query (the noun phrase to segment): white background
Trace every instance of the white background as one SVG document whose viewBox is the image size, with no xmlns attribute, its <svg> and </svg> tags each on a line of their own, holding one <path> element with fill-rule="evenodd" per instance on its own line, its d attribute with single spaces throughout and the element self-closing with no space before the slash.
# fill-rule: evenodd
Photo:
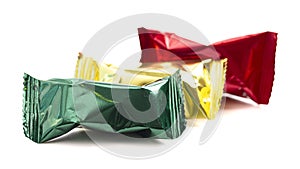
<svg viewBox="0 0 300 169">
<path fill-rule="evenodd" d="M 2 59 L 0 63 L 1 81 L 0 91 L 1 95 L 0 117 L 1 137 L 0 152 L 1 156 L 0 168 L 14 167 L 31 168 L 88 168 L 92 167 L 103 168 L 122 168 L 126 167 L 137 168 L 175 168 L 254 168 L 258 167 L 299 168 L 300 144 L 299 130 L 300 126 L 299 81 L 299 38 L 300 27 L 297 25 L 299 21 L 299 8 L 294 1 L 268 2 L 256 0 L 246 2 L 234 1 L 179 1 L 181 3 L 150 0 L 146 2 L 138 1 L 112 1 L 106 2 L 80 1 L 51 1 L 46 2 L 28 1 L 0 1 L 0 51 Z M 269 106 L 251 106 L 236 102 L 231 102 L 226 105 L 222 120 L 215 134 L 204 145 L 198 145 L 201 131 L 199 128 L 193 130 L 186 140 L 174 149 L 164 155 L 144 160 L 133 160 L 117 157 L 102 150 L 84 136 L 76 136 L 71 139 L 55 143 L 37 144 L 24 137 L 22 127 L 22 81 L 23 71 L 41 79 L 47 79 L 55 77 L 67 78 L 73 77 L 77 54 L 91 37 L 100 29 L 110 23 L 125 16 L 147 12 L 161 13 L 176 16 L 192 24 L 205 34 L 209 41 L 213 42 L 237 36 L 266 31 L 278 32 L 278 43 L 276 55 L 276 75 L 271 99 Z"/>
</svg>

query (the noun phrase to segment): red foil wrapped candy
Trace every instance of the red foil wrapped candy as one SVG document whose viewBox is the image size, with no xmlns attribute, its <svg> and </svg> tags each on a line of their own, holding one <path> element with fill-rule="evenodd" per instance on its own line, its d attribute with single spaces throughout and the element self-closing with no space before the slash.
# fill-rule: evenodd
<svg viewBox="0 0 300 169">
<path fill-rule="evenodd" d="M 268 104 L 272 89 L 275 71 L 274 72 L 275 62 L 275 55 L 277 40 L 277 33 L 271 32 L 266 32 L 238 37 L 218 42 L 207 46 L 181 37 L 173 33 L 165 33 L 155 30 L 151 30 L 143 28 L 138 29 L 141 48 L 143 50 L 141 59 L 142 63 L 154 62 L 179 61 L 193 61 L 198 62 L 210 58 L 215 60 L 220 59 L 227 58 L 228 62 L 226 76 L 226 82 L 225 89 L 227 93 L 242 97 L 248 97 L 259 104 Z M 145 49 L 154 49 L 152 50 L 144 50 Z"/>
</svg>

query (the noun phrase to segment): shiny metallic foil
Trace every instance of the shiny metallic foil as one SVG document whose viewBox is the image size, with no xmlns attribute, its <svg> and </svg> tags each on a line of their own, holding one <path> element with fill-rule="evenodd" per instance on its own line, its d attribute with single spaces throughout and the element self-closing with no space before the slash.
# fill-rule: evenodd
<svg viewBox="0 0 300 169">
<path fill-rule="evenodd" d="M 104 82 L 128 84 L 140 86 L 146 85 L 169 75 L 180 69 L 183 82 L 183 87 L 185 106 L 185 116 L 188 118 L 201 118 L 214 119 L 220 107 L 224 86 L 227 61 L 226 59 L 215 61 L 210 59 L 199 62 L 189 62 L 181 63 L 177 61 L 173 62 L 167 62 L 145 63 L 141 66 L 137 68 L 126 68 L 120 67 L 110 64 L 99 64 L 92 58 L 86 57 L 80 54 L 76 66 L 75 77 L 88 80 L 94 80 Z"/>
<path fill-rule="evenodd" d="M 273 32 L 265 32 L 232 38 L 214 43 L 210 45 L 204 45 L 176 35 L 175 33 L 165 32 L 143 28 L 138 28 L 141 50 L 142 50 L 141 63 L 158 62 L 167 62 L 179 60 L 184 62 L 192 60 L 198 62 L 208 58 L 216 60 L 225 58 L 228 59 L 228 67 L 227 67 L 225 91 L 232 95 L 248 98 L 259 104 L 268 104 L 271 95 L 275 71 L 275 55 L 277 43 L 277 33 Z"/>
<path fill-rule="evenodd" d="M 146 137 L 168 139 L 178 138 L 185 131 L 186 121 L 184 115 L 184 105 L 180 73 L 178 71 L 171 75 L 143 86 L 139 86 L 115 84 L 91 81 L 87 81 L 79 79 L 53 79 L 45 81 L 35 79 L 28 74 L 24 74 L 23 116 L 23 128 L 26 136 L 35 142 L 42 143 L 62 135 L 66 133 L 79 125 L 91 129 L 100 130 L 108 132 L 128 134 L 136 134 L 142 137 Z"/>
</svg>

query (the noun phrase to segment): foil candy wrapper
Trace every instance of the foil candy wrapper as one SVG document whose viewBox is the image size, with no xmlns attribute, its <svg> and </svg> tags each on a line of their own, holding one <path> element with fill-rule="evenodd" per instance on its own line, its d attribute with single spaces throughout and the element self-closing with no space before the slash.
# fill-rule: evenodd
<svg viewBox="0 0 300 169">
<path fill-rule="evenodd" d="M 185 99 L 185 116 L 188 118 L 201 118 L 214 119 L 220 107 L 225 80 L 226 66 L 226 59 L 215 61 L 210 59 L 200 62 L 194 63 L 196 62 L 186 63 L 182 64 L 178 62 L 158 63 L 154 63 L 144 64 L 140 67 L 133 68 L 123 67 L 118 67 L 112 64 L 98 63 L 93 58 L 84 56 L 80 52 L 78 59 L 75 73 L 75 77 L 88 80 L 92 80 L 104 82 L 127 84 L 141 86 L 151 83 L 167 76 L 169 76 L 177 70 L 180 69 L 181 76 L 183 81 L 183 90 Z"/>
<path fill-rule="evenodd" d="M 136 133 L 138 136 L 162 139 L 173 139 L 179 137 L 185 129 L 186 125 L 186 121 L 184 115 L 184 103 L 180 75 L 178 71 L 172 75 L 165 77 L 154 82 L 143 86 L 139 86 L 105 83 L 101 82 L 87 81 L 79 79 L 52 79 L 45 81 L 36 79 L 24 73 L 23 115 L 23 127 L 25 135 L 34 142 L 41 143 L 65 134 L 74 128 L 80 125 L 86 128 L 91 129 L 115 133 L 129 134 Z"/>
<path fill-rule="evenodd" d="M 142 51 L 141 63 L 155 62 L 184 61 L 190 61 L 194 60 L 196 62 L 210 58 L 216 60 L 226 58 L 228 59 L 228 64 L 226 76 L 225 92 L 240 97 L 247 97 L 259 104 L 268 104 L 271 95 L 275 71 L 275 54 L 277 42 L 277 33 L 271 32 L 266 32 L 238 37 L 222 41 L 209 45 L 204 45 L 184 38 L 176 35 L 177 34 L 142 28 L 138 28 L 140 44 Z"/>
</svg>

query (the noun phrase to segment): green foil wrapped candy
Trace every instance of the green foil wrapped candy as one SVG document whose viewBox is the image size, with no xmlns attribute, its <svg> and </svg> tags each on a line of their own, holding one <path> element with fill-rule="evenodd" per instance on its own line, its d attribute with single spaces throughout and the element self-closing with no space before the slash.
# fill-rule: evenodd
<svg viewBox="0 0 300 169">
<path fill-rule="evenodd" d="M 149 137 L 161 139 L 173 139 L 179 137 L 184 131 L 186 124 L 184 113 L 184 105 L 180 74 L 177 72 L 172 75 L 159 80 L 144 86 L 137 86 L 88 81 L 77 79 L 53 79 L 45 81 L 35 79 L 28 74 L 24 74 L 23 118 L 23 126 L 25 135 L 35 142 L 42 143 L 62 135 L 68 132 L 79 125 L 92 129 L 115 133 L 131 134 L 136 133 L 144 137 Z"/>
</svg>

